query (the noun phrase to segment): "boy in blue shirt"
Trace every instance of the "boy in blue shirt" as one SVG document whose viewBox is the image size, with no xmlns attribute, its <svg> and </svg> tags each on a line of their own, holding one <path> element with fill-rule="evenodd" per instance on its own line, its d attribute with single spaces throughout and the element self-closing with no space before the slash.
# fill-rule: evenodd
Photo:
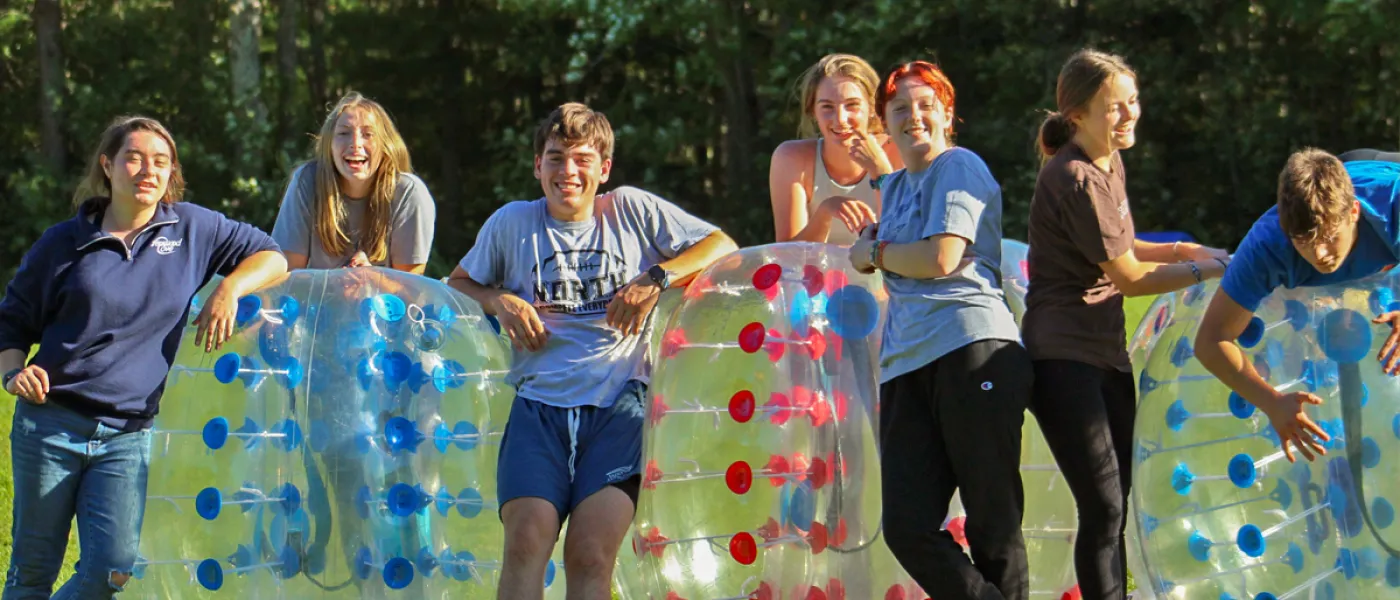
<svg viewBox="0 0 1400 600">
<path fill-rule="evenodd" d="M 1195 354 L 1202 365 L 1234 391 L 1261 410 L 1276 429 L 1287 459 L 1294 462 L 1292 445 L 1309 460 L 1326 453 L 1321 444 L 1331 439 L 1303 410 L 1303 404 L 1321 404 L 1322 399 L 1305 391 L 1278 392 L 1259 375 L 1235 343 L 1264 299 L 1278 287 L 1323 286 L 1348 282 L 1387 271 L 1400 262 L 1400 224 L 1396 209 L 1400 209 L 1400 154 L 1361 150 L 1345 153 L 1340 158 L 1314 148 L 1293 153 L 1279 177 L 1277 204 L 1260 217 L 1243 240 L 1223 278 L 1221 287 L 1202 318 L 1195 342 Z M 1393 329 L 1379 356 L 1386 357 L 1400 340 L 1400 311 L 1380 315 L 1374 323 L 1389 323 Z M 1391 357 L 1384 365 L 1385 372 L 1396 374 L 1398 357 Z"/>
<path fill-rule="evenodd" d="M 606 117 L 581 104 L 569 103 L 555 110 L 535 132 L 535 173 L 545 193 L 540 199 L 507 203 L 485 222 L 473 247 L 452 274 L 448 284 L 477 300 L 512 340 L 515 351 L 508 382 L 518 389 L 500 448 L 497 486 L 506 539 L 498 599 L 542 599 L 545 569 L 564 518 L 571 522 L 563 550 L 569 598 L 609 598 L 613 566 L 633 516 L 639 487 L 642 431 L 646 413 L 647 349 L 654 307 L 662 290 L 737 249 L 733 241 L 714 226 L 645 191 L 624 186 L 602 195 L 597 190 L 610 174 L 614 137 Z"/>
</svg>

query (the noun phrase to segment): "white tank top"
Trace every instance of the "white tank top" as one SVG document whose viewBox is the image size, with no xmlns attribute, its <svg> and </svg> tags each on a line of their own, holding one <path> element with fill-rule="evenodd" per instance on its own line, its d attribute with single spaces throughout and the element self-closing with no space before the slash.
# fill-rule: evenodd
<svg viewBox="0 0 1400 600">
<path fill-rule="evenodd" d="M 878 193 L 870 187 L 868 174 L 852 185 L 844 187 L 832 180 L 824 164 L 822 150 L 823 139 L 818 137 L 812 191 L 808 206 L 808 220 L 815 219 L 817 209 L 823 201 L 832 196 L 843 196 L 855 198 L 868 204 L 878 217 L 880 213 L 880 205 L 878 201 Z M 839 219 L 832 219 L 830 232 L 826 243 L 841 245 L 853 245 L 858 239 L 858 235 L 849 231 Z"/>
</svg>

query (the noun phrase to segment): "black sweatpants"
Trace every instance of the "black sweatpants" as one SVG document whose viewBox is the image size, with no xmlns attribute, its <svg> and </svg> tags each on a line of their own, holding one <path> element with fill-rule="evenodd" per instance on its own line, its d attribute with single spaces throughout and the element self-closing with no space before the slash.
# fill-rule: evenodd
<svg viewBox="0 0 1400 600">
<path fill-rule="evenodd" d="M 1032 369 L 1029 356 L 1019 343 L 987 339 L 964 346 L 915 371 L 894 378 L 881 386 L 881 442 L 883 521 L 887 544 L 901 565 L 928 594 L 939 600 L 1026 600 L 1029 591 L 1026 553 L 1021 529 L 1024 499 L 1020 470 L 1021 432 L 1031 392 Z M 965 533 L 972 561 L 943 526 L 954 491 L 958 491 L 967 514 Z"/>
<path fill-rule="evenodd" d="M 1124 536 L 1127 502 L 1131 484 L 1133 426 L 1136 410 L 1135 383 L 1131 373 L 1101 368 L 1073 360 L 1039 360 L 1034 362 L 1035 381 L 1031 410 L 1076 502 L 1079 523 L 1074 552 L 1074 563 L 1083 600 L 1121 600 L 1126 597 L 1126 562 Z"/>
<path fill-rule="evenodd" d="M 1372 149 L 1356 149 L 1338 155 L 1338 159 L 1343 163 L 1353 161 L 1379 161 L 1400 163 L 1400 152 L 1388 152 Z"/>
</svg>

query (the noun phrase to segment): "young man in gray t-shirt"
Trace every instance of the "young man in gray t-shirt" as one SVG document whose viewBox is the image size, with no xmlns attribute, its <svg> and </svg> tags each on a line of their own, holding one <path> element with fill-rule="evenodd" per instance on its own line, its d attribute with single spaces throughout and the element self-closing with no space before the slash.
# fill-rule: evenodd
<svg viewBox="0 0 1400 600">
<path fill-rule="evenodd" d="M 631 522 L 640 485 L 641 436 L 646 413 L 647 345 L 654 307 L 662 290 L 738 248 L 732 240 L 712 225 L 645 191 L 625 186 L 597 196 L 610 171 L 614 134 L 605 116 L 575 102 L 554 110 L 535 134 L 535 176 L 541 181 L 545 198 L 507 203 L 486 221 L 475 244 L 450 277 L 449 285 L 479 301 L 514 343 L 514 358 L 508 382 L 518 390 L 503 439 L 498 466 L 498 497 L 507 537 L 498 599 L 542 598 L 546 565 L 565 517 L 571 520 L 564 550 L 569 596 L 608 598 L 615 559 Z"/>
</svg>

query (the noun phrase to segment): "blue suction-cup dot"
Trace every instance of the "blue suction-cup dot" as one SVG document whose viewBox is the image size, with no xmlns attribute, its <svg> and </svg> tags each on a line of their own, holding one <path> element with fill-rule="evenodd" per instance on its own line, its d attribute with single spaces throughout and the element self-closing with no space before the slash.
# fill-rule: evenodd
<svg viewBox="0 0 1400 600">
<path fill-rule="evenodd" d="M 1338 309 L 1332 311 L 1325 316 L 1317 334 L 1319 346 L 1327 357 L 1341 364 L 1353 364 L 1363 359 L 1368 352 L 1371 345 L 1371 331 L 1369 321 L 1358 312 L 1348 309 Z"/>
<path fill-rule="evenodd" d="M 1332 583 L 1324 580 L 1315 590 L 1314 600 L 1336 600 L 1336 590 Z"/>
<path fill-rule="evenodd" d="M 383 580 L 388 587 L 396 590 L 405 588 L 412 582 L 414 575 L 414 571 L 412 563 L 408 559 L 401 557 L 396 557 L 387 561 L 383 569 Z"/>
<path fill-rule="evenodd" d="M 1306 328 L 1310 319 L 1309 311 L 1306 305 L 1297 300 L 1285 300 L 1285 314 L 1287 319 L 1294 331 L 1300 331 Z"/>
<path fill-rule="evenodd" d="M 471 552 L 463 550 L 454 555 L 450 549 L 444 549 L 440 557 L 440 563 L 444 565 L 444 571 L 453 579 L 460 582 L 464 582 L 472 579 L 472 574 L 471 567 L 475 561 L 475 557 Z"/>
<path fill-rule="evenodd" d="M 1393 588 L 1400 588 L 1400 559 L 1395 556 L 1389 556 L 1386 561 L 1385 570 L 1385 578 L 1387 585 Z"/>
<path fill-rule="evenodd" d="M 1218 600 L 1237 600 L 1235 597 L 1227 592 L 1222 592 Z"/>
<path fill-rule="evenodd" d="M 1145 368 L 1140 374 L 1139 383 L 1139 389 L 1141 394 L 1145 395 L 1155 390 L 1159 386 L 1159 382 L 1149 375 L 1149 374 Z"/>
<path fill-rule="evenodd" d="M 420 550 L 414 561 L 414 567 L 419 571 L 423 573 L 425 578 L 431 578 L 432 572 L 436 569 L 438 562 L 436 558 L 428 547 L 424 546 Z"/>
<path fill-rule="evenodd" d="M 1256 410 L 1255 406 L 1246 400 L 1236 392 L 1231 392 L 1228 398 L 1228 404 L 1231 414 L 1240 419 L 1247 419 L 1253 416 Z"/>
<path fill-rule="evenodd" d="M 1179 431 L 1189 419 L 1191 415 L 1186 409 L 1182 400 L 1177 400 L 1170 406 L 1165 415 L 1166 426 L 1173 431 Z"/>
<path fill-rule="evenodd" d="M 879 319 L 879 306 L 874 296 L 870 291 L 859 285 L 846 285 L 832 293 L 827 303 L 826 310 L 830 328 L 843 338 L 851 340 L 863 339 L 873 332 Z"/>
<path fill-rule="evenodd" d="M 451 436 L 451 432 L 444 423 L 440 423 L 434 428 L 433 435 L 433 446 L 441 453 L 445 453 L 448 446 L 452 444 Z"/>
<path fill-rule="evenodd" d="M 1373 579 L 1380 575 L 1383 567 L 1383 562 L 1381 556 L 1375 548 L 1367 546 L 1363 548 L 1357 553 L 1358 559 L 1358 575 L 1364 579 Z"/>
<path fill-rule="evenodd" d="M 292 578 L 301 572 L 301 561 L 300 556 L 294 548 L 289 545 L 284 546 L 279 554 L 279 567 L 273 570 L 280 577 L 284 579 Z"/>
<path fill-rule="evenodd" d="M 300 362 L 294 358 L 288 358 L 285 368 L 286 373 L 282 375 L 282 382 L 287 389 L 293 389 L 299 387 L 304 378 L 304 371 Z"/>
<path fill-rule="evenodd" d="M 1200 562 L 1206 562 L 1209 558 L 1210 550 L 1212 546 L 1212 542 L 1199 531 L 1195 531 L 1189 536 L 1188 543 L 1188 548 L 1189 552 L 1194 559 Z"/>
<path fill-rule="evenodd" d="M 361 546 L 354 556 L 354 573 L 357 578 L 361 580 L 367 580 L 372 570 L 372 555 L 367 547 Z"/>
<path fill-rule="evenodd" d="M 1392 422 L 1392 432 L 1394 436 L 1398 439 L 1400 439 L 1400 414 L 1397 414 L 1394 418 Z"/>
<path fill-rule="evenodd" d="M 285 483 L 280 490 L 279 496 L 281 499 L 279 505 L 284 515 L 291 515 L 297 512 L 301 505 L 302 498 L 299 489 L 291 483 Z"/>
<path fill-rule="evenodd" d="M 1292 491 L 1285 481 L 1278 479 L 1274 491 L 1270 493 L 1270 499 L 1279 504 L 1280 508 L 1285 511 L 1289 510 L 1292 502 Z"/>
<path fill-rule="evenodd" d="M 391 452 L 403 450 L 413 451 L 421 440 L 416 424 L 403 417 L 393 417 L 386 422 L 385 429 L 385 437 L 390 447 Z"/>
<path fill-rule="evenodd" d="M 261 297 L 250 295 L 241 298 L 237 301 L 237 305 L 235 317 L 236 325 L 240 327 L 246 326 L 253 318 L 257 317 L 262 308 L 262 304 Z"/>
<path fill-rule="evenodd" d="M 238 544 L 237 548 L 233 554 L 229 556 L 228 560 L 231 566 L 235 568 L 240 568 L 253 565 L 254 561 L 254 557 L 252 549 L 248 546 L 244 544 Z"/>
<path fill-rule="evenodd" d="M 815 517 L 815 498 L 810 487 L 805 483 L 793 485 L 786 499 L 785 516 L 788 523 L 803 531 L 809 530 Z"/>
<path fill-rule="evenodd" d="M 1385 312 L 1390 304 L 1394 301 L 1394 294 L 1388 287 L 1381 287 L 1373 290 L 1369 296 L 1368 301 L 1368 305 L 1374 316 L 1379 316 Z"/>
<path fill-rule="evenodd" d="M 211 558 L 201 561 L 196 569 L 196 577 L 201 586 L 211 591 L 218 591 L 222 587 L 224 579 L 222 567 L 216 559 Z"/>
<path fill-rule="evenodd" d="M 1149 515 L 1143 518 L 1142 523 L 1143 529 L 1146 534 L 1150 536 L 1157 529 L 1160 524 L 1160 520 Z"/>
<path fill-rule="evenodd" d="M 297 422 L 289 418 L 283 421 L 275 427 L 276 432 L 282 434 L 282 437 L 273 439 L 278 440 L 280 446 L 286 451 L 293 451 L 300 447 L 303 441 L 303 433 Z"/>
<path fill-rule="evenodd" d="M 1252 318 L 1247 326 L 1237 339 L 1238 343 L 1245 348 L 1252 348 L 1258 344 L 1262 339 L 1265 332 L 1265 324 L 1262 318 L 1256 316 Z"/>
<path fill-rule="evenodd" d="M 1382 456 L 1379 446 L 1375 440 L 1369 436 L 1362 439 L 1362 463 L 1365 468 L 1374 468 L 1379 465 Z"/>
<path fill-rule="evenodd" d="M 386 293 L 378 295 L 372 298 L 368 299 L 371 312 L 379 319 L 391 323 L 400 321 L 405 315 L 406 311 L 406 306 L 402 299 L 395 295 Z"/>
<path fill-rule="evenodd" d="M 1274 594 L 1267 592 L 1263 592 L 1254 596 L 1254 600 L 1277 600 L 1277 598 Z"/>
<path fill-rule="evenodd" d="M 383 369 L 385 382 L 393 388 L 407 381 L 412 371 L 413 362 L 407 355 L 401 352 L 389 352 L 383 356 L 380 367 Z"/>
<path fill-rule="evenodd" d="M 278 306 L 281 313 L 281 317 L 285 324 L 292 325 L 301 316 L 300 304 L 294 297 L 287 295 L 282 295 L 278 301 Z"/>
<path fill-rule="evenodd" d="M 1341 568 L 1345 579 L 1350 580 L 1356 576 L 1359 564 L 1357 557 L 1353 551 L 1347 548 L 1340 548 L 1335 566 Z"/>
<path fill-rule="evenodd" d="M 216 362 L 214 368 L 214 373 L 217 380 L 223 384 L 229 384 L 238 378 L 239 371 L 241 367 L 242 359 L 237 353 L 227 353 L 219 358 Z"/>
<path fill-rule="evenodd" d="M 467 421 L 457 421 L 457 424 L 452 427 L 452 433 L 453 437 L 458 438 L 452 443 L 460 450 L 471 450 L 475 448 L 477 441 L 481 436 L 481 432 L 477 430 L 476 426 Z"/>
<path fill-rule="evenodd" d="M 809 331 L 809 322 L 812 311 L 812 299 L 804 288 L 794 293 L 789 307 L 788 316 L 792 331 L 797 337 L 806 337 Z"/>
<path fill-rule="evenodd" d="M 1180 368 L 1184 367 L 1194 356 L 1194 352 L 1190 340 L 1185 336 L 1181 336 L 1174 345 L 1171 355 L 1171 362 L 1175 367 Z"/>
<path fill-rule="evenodd" d="M 544 582 L 545 587 L 551 586 L 557 575 L 557 568 L 553 559 L 550 559 L 547 564 Z"/>
<path fill-rule="evenodd" d="M 416 344 L 419 350 L 429 352 L 438 351 L 444 344 L 445 340 L 445 336 L 441 330 L 433 326 L 425 326 L 418 336 Z"/>
<path fill-rule="evenodd" d="M 434 497 L 434 505 L 438 512 L 442 516 L 447 516 L 454 502 L 454 498 L 445 486 L 439 489 L 438 493 Z"/>
<path fill-rule="evenodd" d="M 459 515 L 466 518 L 474 518 L 480 514 L 484 507 L 484 500 L 480 492 L 473 488 L 464 488 L 458 496 L 456 505 Z"/>
<path fill-rule="evenodd" d="M 217 518 L 221 511 L 223 503 L 222 494 L 217 488 L 211 487 L 206 487 L 197 494 L 195 503 L 197 513 L 206 520 L 212 521 Z"/>
<path fill-rule="evenodd" d="M 219 416 L 213 418 L 207 422 L 202 431 L 202 437 L 203 441 L 208 448 L 212 450 L 217 450 L 222 448 L 226 443 L 229 433 L 229 423 L 224 417 Z"/>
<path fill-rule="evenodd" d="M 1236 542 L 1241 551 L 1248 556 L 1256 558 L 1263 555 L 1266 547 L 1266 541 L 1258 527 L 1252 524 L 1247 524 L 1240 529 L 1237 535 Z"/>
<path fill-rule="evenodd" d="M 494 333 L 499 336 L 501 332 L 501 328 L 498 320 L 495 316 L 490 314 L 485 315 L 486 320 L 491 327 Z"/>
<path fill-rule="evenodd" d="M 405 517 L 414 513 L 419 507 L 419 496 L 417 490 L 405 483 L 397 483 L 391 487 L 388 494 L 387 501 L 390 512 L 396 516 Z"/>
<path fill-rule="evenodd" d="M 431 376 L 434 387 L 441 393 L 445 393 L 447 389 L 453 389 L 461 387 L 465 382 L 463 375 L 467 372 L 462 364 L 454 360 L 446 360 L 440 365 L 434 368 Z"/>
<path fill-rule="evenodd" d="M 1237 454 L 1229 460 L 1228 469 L 1228 474 L 1231 481 L 1239 488 L 1247 488 L 1252 486 L 1256 482 L 1258 473 L 1253 460 L 1248 454 Z"/>
<path fill-rule="evenodd" d="M 1295 542 L 1290 542 L 1289 547 L 1283 558 L 1283 562 L 1288 565 L 1294 574 L 1301 573 L 1305 565 L 1305 558 L 1301 547 Z"/>
<path fill-rule="evenodd" d="M 359 488 L 355 495 L 355 504 L 358 515 L 361 519 L 368 519 L 370 512 L 370 506 L 374 501 L 373 497 L 367 485 Z"/>
<path fill-rule="evenodd" d="M 1393 524 L 1395 516 L 1395 510 L 1392 504 L 1384 498 L 1377 497 L 1373 501 L 1370 511 L 1373 524 L 1380 529 L 1387 529 Z"/>
<path fill-rule="evenodd" d="M 1188 495 L 1196 478 L 1190 471 L 1188 466 L 1184 463 L 1180 463 L 1173 471 L 1171 484 L 1174 491 L 1182 495 Z"/>
</svg>

